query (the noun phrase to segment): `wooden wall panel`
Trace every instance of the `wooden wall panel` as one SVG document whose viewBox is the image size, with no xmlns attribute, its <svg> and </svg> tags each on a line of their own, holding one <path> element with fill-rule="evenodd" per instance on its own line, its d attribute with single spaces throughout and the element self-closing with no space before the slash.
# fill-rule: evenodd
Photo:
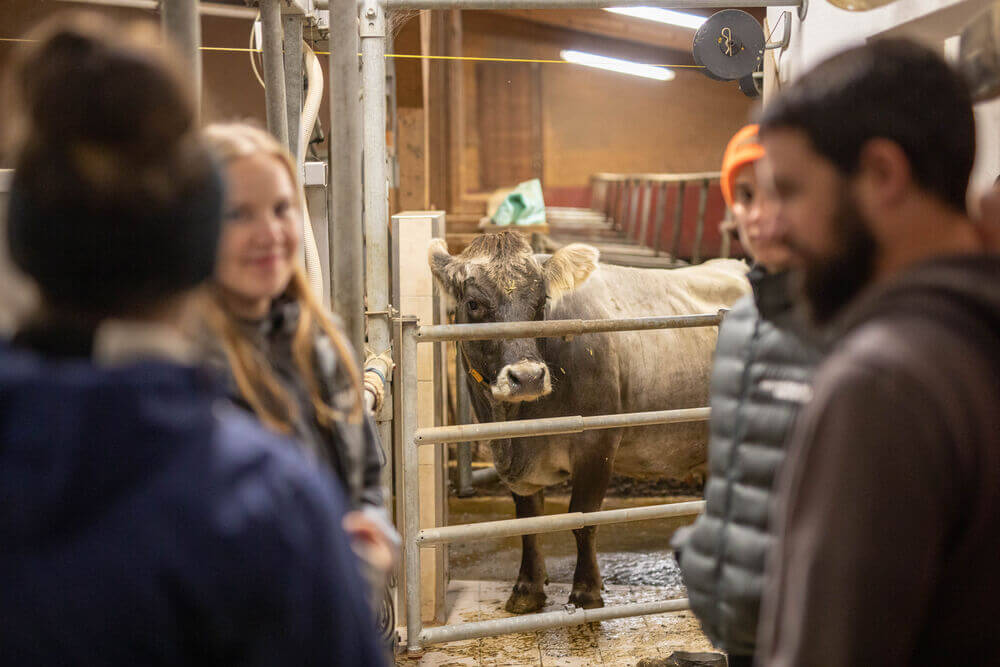
<svg viewBox="0 0 1000 667">
<path fill-rule="evenodd" d="M 724 147 L 732 134 L 748 121 L 753 104 L 734 84 L 714 81 L 695 70 L 677 69 L 674 81 L 661 82 L 565 64 L 538 64 L 543 146 L 543 182 L 546 187 L 586 186 L 592 173 L 604 171 L 682 172 L 718 169 Z M 558 59 L 560 50 L 570 48 L 648 63 L 691 64 L 690 54 L 580 33 L 485 12 L 463 12 L 464 55 L 482 57 Z M 482 132 L 484 120 L 478 116 L 509 105 L 512 93 L 500 85 L 465 96 L 468 125 Z M 475 155 L 480 169 L 495 161 L 509 162 L 514 151 L 503 144 L 504 137 L 468 136 L 466 155 Z M 480 72 L 492 67 L 508 73 L 510 81 L 525 79 L 514 72 L 518 67 L 530 72 L 531 64 L 501 63 L 476 63 L 476 86 L 481 84 Z M 518 159 L 526 163 L 524 167 L 505 166 L 511 177 L 529 175 L 532 156 L 522 148 Z M 481 173 L 478 190 L 489 190 L 495 180 Z M 470 178 L 470 190 L 477 184 Z"/>
<path fill-rule="evenodd" d="M 538 133 L 533 127 L 533 114 L 535 93 L 531 69 L 519 63 L 477 63 L 476 74 L 479 144 L 490 149 L 479 153 L 480 186 L 487 191 L 513 185 L 536 176 L 531 162 L 536 149 L 532 143 Z"/>
</svg>

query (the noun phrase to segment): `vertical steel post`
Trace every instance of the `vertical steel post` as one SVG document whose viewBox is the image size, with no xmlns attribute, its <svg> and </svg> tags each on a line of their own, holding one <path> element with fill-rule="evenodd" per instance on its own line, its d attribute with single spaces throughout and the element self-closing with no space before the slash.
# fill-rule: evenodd
<svg viewBox="0 0 1000 667">
<path fill-rule="evenodd" d="M 418 447 L 415 441 L 417 425 L 418 394 L 417 359 L 417 322 L 415 318 L 402 318 L 401 323 L 400 377 L 401 385 L 400 428 L 403 456 L 404 496 L 404 511 L 406 600 L 407 650 L 416 654 L 421 648 L 419 636 L 422 630 L 420 588 L 420 553 L 416 539 L 419 531 L 419 464 Z"/>
<path fill-rule="evenodd" d="M 668 191 L 668 184 L 665 181 L 658 186 L 657 203 L 654 216 L 654 232 L 653 247 L 655 256 L 660 256 L 661 236 L 662 230 L 665 223 L 665 214 L 666 202 Z"/>
<path fill-rule="evenodd" d="M 160 3 L 161 25 L 166 38 L 178 49 L 185 61 L 185 70 L 190 78 L 191 86 L 196 96 L 196 105 L 200 115 L 202 88 L 202 62 L 200 49 L 201 43 L 201 28 L 198 4 L 198 0 L 164 0 Z"/>
<path fill-rule="evenodd" d="M 701 249 L 706 211 L 709 186 L 709 180 L 705 179 L 701 184 L 699 196 L 699 201 L 698 216 L 696 222 L 695 234 L 692 251 L 691 262 L 693 264 L 699 263 L 701 259 Z"/>
<path fill-rule="evenodd" d="M 460 346 L 461 342 L 456 342 L 455 382 L 456 386 L 456 423 L 461 424 L 471 423 L 470 414 L 470 399 L 468 387 L 466 380 L 466 369 Z M 456 444 L 457 461 L 456 492 L 459 497 L 467 497 L 475 494 L 472 479 L 472 466 L 471 443 L 464 442 Z"/>
<path fill-rule="evenodd" d="M 685 199 L 686 182 L 682 181 L 678 185 L 672 234 L 671 259 L 675 261 L 678 259 L 683 221 L 684 197 Z"/>
<path fill-rule="evenodd" d="M 653 181 L 646 181 L 641 190 L 643 194 L 642 199 L 642 207 L 640 215 L 639 228 L 639 247 L 647 247 L 646 239 L 651 209 L 651 202 L 654 189 Z"/>
<path fill-rule="evenodd" d="M 364 359 L 365 335 L 362 203 L 361 113 L 357 5 L 355 0 L 332 0 L 330 4 L 330 43 L 337 46 L 330 49 L 328 73 L 330 116 L 328 148 L 330 172 L 329 211 L 331 298 L 334 310 L 341 318 L 359 359 Z"/>
<path fill-rule="evenodd" d="M 628 222 L 628 231 L 630 236 L 638 236 L 638 228 L 639 206 L 642 188 L 640 180 L 637 177 L 632 183 L 632 190 L 630 194 L 630 200 Z"/>
<path fill-rule="evenodd" d="M 282 25 L 279 0 L 260 0 L 260 6 L 262 29 L 262 56 L 264 69 L 267 128 L 283 145 L 289 145 L 285 82 L 282 50 Z"/>
<path fill-rule="evenodd" d="M 361 49 L 361 67 L 363 162 L 363 207 L 365 263 L 364 267 L 365 291 L 367 307 L 367 344 L 377 355 L 391 349 L 389 289 L 390 285 L 389 265 L 387 156 L 386 149 L 386 117 L 385 14 L 380 0 L 363 0 L 358 21 Z M 392 401 L 387 401 L 375 419 L 383 442 L 392 442 Z M 403 413 L 416 408 L 415 404 L 401 406 Z M 408 451 L 408 443 L 403 441 L 404 452 Z M 408 578 L 407 587 L 413 585 Z"/>
<path fill-rule="evenodd" d="M 365 275 L 368 315 L 367 322 L 368 344 L 375 351 L 381 353 L 389 347 L 389 274 L 387 182 L 386 171 L 385 18 L 381 3 L 376 0 L 364 0 L 361 6 L 360 30 L 362 61 L 361 81 L 363 93 L 363 163 L 364 221 L 366 258 Z"/>
<path fill-rule="evenodd" d="M 616 211 L 616 205 L 618 196 L 619 184 L 618 180 L 611 183 L 611 189 L 607 200 L 605 203 L 605 213 L 606 217 L 611 223 L 613 229 L 617 228 Z"/>
<path fill-rule="evenodd" d="M 301 15 L 288 14 L 282 17 L 284 42 L 283 63 L 286 92 L 286 110 L 288 129 L 288 146 L 300 170 L 305 159 L 305 155 L 298 155 L 298 148 L 303 106 L 303 19 Z"/>
</svg>

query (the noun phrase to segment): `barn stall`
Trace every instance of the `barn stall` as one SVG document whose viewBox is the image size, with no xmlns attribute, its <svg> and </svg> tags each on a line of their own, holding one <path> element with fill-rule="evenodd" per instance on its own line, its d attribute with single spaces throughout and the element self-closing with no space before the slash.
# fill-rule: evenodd
<svg viewBox="0 0 1000 667">
<path fill-rule="evenodd" d="M 597 512 L 592 516 L 557 515 L 528 523 L 511 519 L 448 527 L 447 457 L 441 445 L 517 433 L 567 431 L 705 417 L 707 413 L 582 416 L 555 423 L 447 426 L 451 362 L 443 341 L 473 336 L 572 335 L 596 329 L 717 324 L 718 313 L 699 314 L 700 319 L 632 322 L 526 323 L 470 333 L 466 325 L 448 325 L 445 305 L 426 280 L 426 265 L 410 264 L 414 242 L 444 237 L 457 248 L 476 233 L 485 192 L 530 177 L 542 177 L 551 207 L 552 244 L 586 239 L 605 247 L 607 260 L 659 267 L 740 252 L 717 230 L 726 213 L 718 211 L 712 162 L 691 146 L 709 144 L 716 155 L 742 116 L 732 113 L 730 125 L 690 127 L 692 121 L 674 117 L 655 126 L 686 124 L 687 142 L 665 133 L 639 143 L 610 120 L 622 109 L 611 105 L 573 114 L 552 97 L 572 98 L 573 82 L 564 74 L 544 75 L 544 65 L 385 58 L 387 50 L 421 56 L 508 55 L 514 52 L 544 60 L 555 43 L 565 40 L 569 19 L 549 14 L 536 24 L 524 21 L 526 9 L 574 7 L 581 11 L 628 2 L 420 2 L 362 2 L 358 32 L 353 31 L 354 4 L 308 0 L 262 0 L 249 10 L 242 2 L 199 3 L 204 18 L 199 37 L 193 2 L 163 2 L 164 26 L 188 46 L 193 76 L 204 77 L 209 98 L 206 116 L 229 117 L 248 108 L 256 110 L 302 161 L 317 256 L 312 272 L 325 299 L 341 315 L 370 368 L 384 379 L 389 398 L 379 414 L 380 430 L 393 463 L 385 483 L 396 491 L 392 510 L 408 544 L 400 586 L 387 598 L 385 623 L 404 619 L 406 650 L 413 658 L 434 644 L 483 637 L 601 621 L 613 628 L 612 619 L 682 609 L 683 600 L 644 601 L 597 610 L 563 609 L 530 616 L 479 620 L 497 613 L 482 608 L 486 586 L 478 586 L 476 621 L 438 625 L 449 616 L 447 543 L 671 516 L 698 510 L 691 502 Z M 953 36 L 982 2 L 929 2 L 902 0 L 863 23 L 816 0 L 807 14 L 789 17 L 793 38 L 775 59 L 765 59 L 764 80 L 779 86 L 834 49 L 877 34 L 906 34 L 954 50 Z M 313 132 L 301 146 L 303 60 L 299 31 L 316 52 L 329 51 L 322 76 L 330 84 L 317 115 L 327 119 L 326 154 L 309 152 Z M 210 50 L 199 55 L 198 47 L 232 43 L 232 59 L 258 14 L 264 88 L 232 84 L 234 65 L 219 66 Z M 998 132 L 982 132 L 975 182 L 983 184 L 1000 168 Z M 648 91 L 636 93 L 605 77 L 613 97 L 646 100 L 647 124 L 652 128 L 657 98 Z M 508 109 L 490 106 L 489 91 L 506 84 L 534 93 L 522 99 L 510 96 Z M 677 142 L 675 161 L 650 162 L 641 144 Z M 155 1 L 121 0 L 96 3 L 149 14 L 159 6 Z M 981 129 L 1000 126 L 995 103 L 977 108 Z M 639 642 L 635 657 L 652 656 L 669 644 L 666 631 L 657 634 L 660 644 Z M 599 152 L 579 139 L 612 145 L 606 165 L 585 157 Z M 19 19 L 26 23 L 52 8 L 25 2 Z M 694 8 L 718 5 L 691 0 L 650 4 Z M 769 27 L 783 20 L 780 6 L 767 11 Z M 405 11 L 433 10 L 400 25 Z M 540 36 L 542 45 L 525 53 L 524 42 Z M 461 113 L 473 100 L 481 102 L 474 115 Z M 623 49 L 646 56 L 640 41 Z M 488 662 L 479 643 L 475 659 Z M 468 581 L 450 590 L 468 592 Z M 363 107 L 353 90 L 364 89 Z M 488 148 L 509 146 L 505 154 Z M 547 662 L 539 643 L 539 662 Z"/>
</svg>

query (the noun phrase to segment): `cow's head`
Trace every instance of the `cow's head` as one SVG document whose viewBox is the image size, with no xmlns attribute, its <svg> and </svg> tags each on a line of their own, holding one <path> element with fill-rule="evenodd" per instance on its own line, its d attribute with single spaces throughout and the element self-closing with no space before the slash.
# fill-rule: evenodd
<svg viewBox="0 0 1000 667">
<path fill-rule="evenodd" d="M 597 267 L 598 250 L 584 244 L 571 244 L 555 252 L 551 257 L 535 256 L 521 233 L 505 231 L 500 233 L 480 235 L 458 256 L 450 255 L 444 242 L 438 238 L 429 246 L 429 262 L 436 280 L 455 302 L 456 321 L 460 323 L 511 322 L 544 319 L 547 305 L 552 306 L 563 296 L 584 282 Z M 551 377 L 536 339 L 469 341 L 462 344 L 470 374 L 488 387 L 493 400 L 511 402 L 533 401 L 552 392 Z"/>
</svg>

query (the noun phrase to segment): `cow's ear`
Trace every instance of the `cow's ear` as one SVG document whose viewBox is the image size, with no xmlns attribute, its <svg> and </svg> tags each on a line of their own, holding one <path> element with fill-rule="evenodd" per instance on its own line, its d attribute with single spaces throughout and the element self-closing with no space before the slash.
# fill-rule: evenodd
<svg viewBox="0 0 1000 667">
<path fill-rule="evenodd" d="M 598 267 L 599 251 L 594 247 L 589 245 L 574 243 L 557 250 L 543 265 L 542 270 L 550 303 L 554 305 L 561 297 L 582 285 L 591 274 Z"/>
<path fill-rule="evenodd" d="M 452 298 L 457 298 L 458 288 L 456 281 L 456 260 L 449 253 L 444 239 L 436 238 L 431 240 L 428 249 L 428 261 L 432 274 L 443 290 Z"/>
</svg>

